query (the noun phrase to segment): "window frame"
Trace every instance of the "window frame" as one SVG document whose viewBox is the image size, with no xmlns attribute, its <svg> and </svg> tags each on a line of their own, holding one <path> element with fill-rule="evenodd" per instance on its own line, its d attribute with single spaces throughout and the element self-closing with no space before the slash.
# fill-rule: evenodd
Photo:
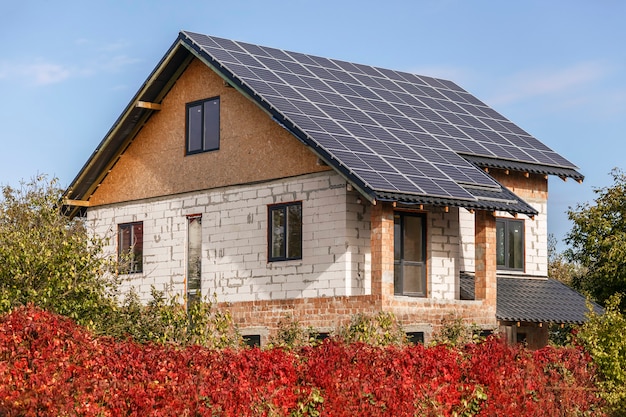
<svg viewBox="0 0 626 417">
<path fill-rule="evenodd" d="M 220 97 L 218 96 L 186 103 L 185 141 L 185 149 L 186 155 L 191 155 L 219 150 L 220 146 L 220 130 L 221 110 Z M 200 128 L 199 148 L 191 149 L 191 141 L 196 136 L 191 134 L 192 126 L 190 119 L 190 111 L 200 105 L 201 113 L 199 130 Z M 215 125 L 210 126 L 211 130 L 207 132 L 207 115 L 205 111 L 205 106 L 209 103 L 217 103 L 217 115 L 212 115 L 217 118 Z M 212 139 L 207 141 L 207 138 Z"/>
<path fill-rule="evenodd" d="M 269 263 L 270 262 L 296 260 L 302 259 L 303 245 L 302 220 L 303 213 L 302 206 L 302 201 L 294 201 L 296 202 L 283 203 L 268 205 L 268 226 L 267 230 L 268 244 L 267 258 Z M 289 237 L 291 233 L 289 229 L 289 207 L 299 207 L 300 211 L 299 234 L 300 245 L 299 246 L 299 253 L 292 255 L 288 253 L 289 241 Z M 285 220 L 282 229 L 283 236 L 286 236 L 281 245 L 279 256 L 273 256 L 274 240 L 273 214 L 278 211 L 282 211 Z"/>
<path fill-rule="evenodd" d="M 144 230 L 142 221 L 119 223 L 118 226 L 118 271 L 122 274 L 136 274 L 143 273 L 143 244 Z M 125 243 L 123 237 L 124 229 L 130 230 L 129 246 L 125 248 Z M 136 230 L 137 226 L 141 228 L 141 241 L 130 244 L 131 242 L 135 241 L 137 232 Z M 119 268 L 124 265 L 125 260 L 122 259 L 126 256 L 130 257 L 128 266 L 121 269 Z M 134 260 L 138 258 L 138 262 Z"/>
<path fill-rule="evenodd" d="M 394 296 L 406 296 L 420 298 L 426 298 L 428 295 L 428 281 L 427 258 L 427 218 L 426 213 L 414 212 L 394 211 Z M 409 261 L 404 259 L 405 253 L 404 225 L 406 217 L 421 218 L 421 261 Z M 423 292 L 404 292 L 404 265 L 411 266 L 422 266 L 423 270 L 422 275 L 420 278 L 422 282 Z M 400 243 L 399 254 L 399 258 L 397 258 L 396 244 L 398 240 L 396 237 L 396 216 L 400 217 L 400 235 L 399 239 Z"/>
<path fill-rule="evenodd" d="M 524 220 L 520 219 L 502 217 L 496 219 L 496 266 L 497 270 L 506 271 L 514 271 L 521 272 L 525 271 L 525 256 L 526 252 L 525 243 L 525 224 Z M 510 260 L 511 243 L 509 237 L 509 231 L 512 224 L 521 225 L 521 267 L 514 267 L 510 265 L 509 266 Z M 502 265 L 498 263 L 498 255 L 497 251 L 499 250 L 498 224 L 504 224 L 504 264 Z"/>
</svg>

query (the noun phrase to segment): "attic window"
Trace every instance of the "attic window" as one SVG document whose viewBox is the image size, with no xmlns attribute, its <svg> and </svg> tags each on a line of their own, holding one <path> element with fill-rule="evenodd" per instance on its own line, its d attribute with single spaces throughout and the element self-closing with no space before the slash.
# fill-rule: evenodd
<svg viewBox="0 0 626 417">
<path fill-rule="evenodd" d="M 217 150 L 219 149 L 220 130 L 220 101 L 218 97 L 194 102 L 186 104 L 186 154 L 191 154 Z"/>
</svg>

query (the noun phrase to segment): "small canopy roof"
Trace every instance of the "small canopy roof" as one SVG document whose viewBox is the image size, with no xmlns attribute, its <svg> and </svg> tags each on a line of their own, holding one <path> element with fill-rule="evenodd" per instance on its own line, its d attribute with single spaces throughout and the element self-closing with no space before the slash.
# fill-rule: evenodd
<svg viewBox="0 0 626 417">
<path fill-rule="evenodd" d="M 587 321 L 587 315 L 589 311 L 588 305 L 590 305 L 595 313 L 602 314 L 604 310 L 598 305 L 592 302 L 588 303 L 585 297 L 565 284 L 551 278 L 541 277 L 498 275 L 497 280 L 497 307 L 496 316 L 498 320 L 513 322 L 553 323 L 562 324 L 581 324 Z M 474 273 L 461 272 L 461 299 L 469 300 L 474 299 Z"/>
</svg>

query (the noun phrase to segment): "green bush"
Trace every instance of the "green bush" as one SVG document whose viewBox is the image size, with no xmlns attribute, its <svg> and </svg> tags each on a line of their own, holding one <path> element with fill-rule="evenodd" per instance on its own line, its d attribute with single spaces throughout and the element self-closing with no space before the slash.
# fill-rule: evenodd
<svg viewBox="0 0 626 417">
<path fill-rule="evenodd" d="M 184 303 L 176 296 L 166 298 L 165 293 L 152 288 L 151 294 L 152 298 L 146 305 L 142 304 L 136 292 L 132 289 L 126 296 L 123 303 L 113 311 L 108 320 L 109 324 L 104 334 L 120 339 L 130 337 L 134 340 L 141 343 L 152 342 L 164 344 L 177 344 L 183 346 L 196 345 L 217 349 L 242 346 L 243 340 L 229 313 L 219 310 L 216 297 L 200 297 L 200 301 L 192 303 L 186 308 Z"/>
<path fill-rule="evenodd" d="M 469 343 L 481 342 L 485 338 L 481 336 L 481 328 L 474 324 L 469 325 L 464 322 L 463 318 L 453 313 L 450 313 L 441 319 L 440 326 L 433 334 L 431 344 L 435 345 L 444 344 L 454 346 L 462 346 Z"/>
<path fill-rule="evenodd" d="M 295 319 L 292 315 L 288 314 L 281 319 L 278 324 L 278 328 L 275 334 L 270 337 L 267 348 L 281 348 L 290 350 L 293 349 L 298 349 L 307 346 L 314 346 L 320 343 L 320 341 L 317 337 L 318 334 L 316 330 L 309 326 L 307 327 L 302 326 L 300 322 Z"/>
<path fill-rule="evenodd" d="M 599 385 L 601 389 L 601 395 L 608 404 L 608 410 L 615 416 L 626 416 L 626 339 L 623 334 L 626 327 L 626 318 L 620 311 L 621 295 L 617 294 L 607 299 L 605 312 L 601 315 L 597 314 L 590 308 L 589 319 L 581 328 L 578 334 L 578 338 L 590 354 L 602 377 Z"/>
<path fill-rule="evenodd" d="M 361 342 L 376 346 L 401 345 L 405 345 L 407 341 L 405 332 L 393 313 L 382 311 L 373 316 L 361 313 L 352 316 L 351 321 L 346 325 L 338 328 L 336 332 L 337 337 L 347 343 Z"/>
</svg>

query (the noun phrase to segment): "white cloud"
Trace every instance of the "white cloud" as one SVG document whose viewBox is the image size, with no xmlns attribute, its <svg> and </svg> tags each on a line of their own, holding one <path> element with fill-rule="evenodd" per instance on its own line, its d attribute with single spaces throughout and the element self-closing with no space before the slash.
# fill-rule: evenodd
<svg viewBox="0 0 626 417">
<path fill-rule="evenodd" d="M 116 41 L 118 42 L 113 42 L 102 45 L 99 49 L 102 51 L 110 52 L 114 51 L 118 51 L 129 47 L 131 45 L 126 41 Z"/>
<path fill-rule="evenodd" d="M 5 61 L 0 63 L 0 79 L 8 80 L 35 86 L 49 85 L 61 82 L 72 76 L 72 70 L 62 65 L 49 62 L 41 61 L 30 63 L 18 63 Z"/>
<path fill-rule="evenodd" d="M 35 85 L 47 85 L 61 82 L 68 78 L 72 75 L 72 71 L 66 67 L 58 64 L 48 63 L 38 63 L 29 65 L 23 68 L 25 76 L 32 80 Z"/>
<path fill-rule="evenodd" d="M 123 42 L 104 44 L 97 48 L 93 48 L 93 42 L 84 38 L 80 38 L 73 41 L 79 50 L 71 54 L 73 61 L 51 61 L 44 58 L 24 58 L 20 60 L 8 61 L 0 61 L 0 80 L 13 80 L 19 83 L 37 87 L 61 83 L 73 78 L 89 78 L 108 73 L 121 72 L 127 67 L 141 61 L 140 59 L 121 53 L 123 49 L 127 49 L 129 45 Z"/>
<path fill-rule="evenodd" d="M 100 67 L 105 69 L 109 71 L 115 72 L 119 71 L 125 67 L 136 63 L 142 61 L 137 58 L 133 58 L 127 55 L 118 55 L 111 57 L 103 57 L 103 63 Z"/>
<path fill-rule="evenodd" d="M 492 105 L 503 105 L 526 100 L 533 97 L 567 93 L 589 86 L 603 79 L 612 71 L 611 67 L 595 62 L 583 62 L 569 67 L 552 70 L 545 69 L 520 72 L 497 82 L 495 88 L 506 93 L 489 97 L 486 101 Z"/>
</svg>

